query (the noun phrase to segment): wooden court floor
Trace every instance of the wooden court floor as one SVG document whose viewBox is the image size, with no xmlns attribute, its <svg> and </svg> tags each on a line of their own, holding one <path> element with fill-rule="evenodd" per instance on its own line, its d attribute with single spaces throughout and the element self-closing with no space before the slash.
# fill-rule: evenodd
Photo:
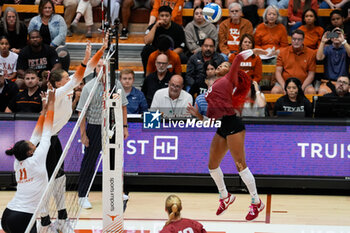
<svg viewBox="0 0 350 233">
<path fill-rule="evenodd" d="M 304 195 L 269 195 L 263 194 L 260 197 L 266 206 L 265 210 L 261 212 L 258 218 L 255 222 L 268 224 L 318 225 L 350 226 L 350 196 Z M 250 200 L 249 194 L 238 194 L 235 203 L 221 216 L 216 216 L 215 213 L 218 206 L 218 195 L 211 193 L 174 193 L 181 198 L 183 207 L 182 216 L 202 221 L 227 222 L 237 223 L 241 222 L 245 222 L 244 218 L 247 213 Z M 173 193 L 161 192 L 132 192 L 128 194 L 130 198 L 124 217 L 127 220 L 167 220 L 167 215 L 164 209 L 164 203 L 167 196 Z M 83 210 L 81 217 L 82 220 L 100 220 L 102 216 L 102 192 L 91 192 L 89 199 L 93 206 L 91 210 Z M 14 191 L 0 191 L 0 215 L 6 207 L 6 205 L 14 195 Z"/>
</svg>

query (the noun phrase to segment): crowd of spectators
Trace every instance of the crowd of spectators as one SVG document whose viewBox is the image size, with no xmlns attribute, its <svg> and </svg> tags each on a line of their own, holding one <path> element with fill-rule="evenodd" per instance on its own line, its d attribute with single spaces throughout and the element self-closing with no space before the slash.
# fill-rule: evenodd
<svg viewBox="0 0 350 233">
<path fill-rule="evenodd" d="M 203 7 L 208 1 L 196 0 L 192 2 L 180 0 L 161 1 L 157 0 L 144 1 L 134 0 L 113 0 L 109 9 L 113 26 L 119 17 L 119 10 L 122 9 L 122 30 L 120 39 L 128 39 L 128 26 L 131 10 L 140 7 L 152 9 L 144 39 L 145 45 L 141 54 L 145 77 L 141 91 L 134 87 L 135 75 L 133 70 L 121 70 L 120 80 L 129 100 L 128 113 L 141 113 L 149 109 L 166 108 L 168 116 L 186 114 L 180 109 L 185 109 L 188 103 L 195 104 L 205 112 L 205 93 L 215 80 L 225 75 L 238 52 L 250 49 L 259 48 L 268 51 L 267 55 L 253 56 L 241 62 L 240 68 L 252 78 L 252 87 L 241 115 L 250 116 L 264 116 L 266 112 L 266 101 L 259 84 L 263 78 L 262 67 L 267 64 L 276 65 L 275 82 L 270 86 L 272 94 L 286 94 L 276 104 L 274 113 L 281 110 L 275 110 L 288 101 L 295 101 L 289 94 L 290 85 L 296 86 L 297 92 L 304 94 L 335 94 L 338 89 L 348 90 L 348 80 L 341 80 L 342 84 L 337 81 L 340 77 L 348 77 L 349 69 L 350 46 L 347 42 L 350 32 L 347 10 L 349 6 L 345 0 L 303 0 L 236 1 L 238 0 L 214 1 L 229 10 L 229 17 L 214 24 L 205 21 L 202 13 Z M 69 69 L 70 57 L 65 45 L 66 36 L 71 36 L 76 30 L 81 17 L 83 16 L 87 27 L 86 38 L 92 38 L 93 17 L 92 8 L 100 3 L 94 0 L 5 0 L 0 3 L 0 8 L 5 4 L 38 4 L 38 15 L 32 18 L 27 26 L 21 21 L 15 9 L 8 6 L 2 13 L 0 28 L 0 83 L 1 111 L 12 112 L 39 112 L 41 107 L 40 91 L 46 90 L 46 80 L 42 74 L 60 68 Z M 185 27 L 181 9 L 189 6 L 194 8 L 192 20 Z M 21 99 L 38 99 L 39 109 L 32 106 L 21 107 L 16 104 Z M 317 12 L 320 7 L 334 9 L 329 16 L 329 25 L 325 17 L 320 21 Z M 256 13 L 258 8 L 265 9 L 259 25 L 251 13 Z M 79 101 L 81 91 L 84 84 L 74 92 L 73 110 Z M 55 13 L 55 5 L 65 5 L 64 17 Z M 288 23 L 283 21 L 278 9 L 288 9 Z M 324 65 L 324 74 L 316 75 L 316 63 Z M 181 64 L 187 64 L 185 73 L 182 69 Z M 283 109 L 300 109 L 284 107 Z"/>
</svg>

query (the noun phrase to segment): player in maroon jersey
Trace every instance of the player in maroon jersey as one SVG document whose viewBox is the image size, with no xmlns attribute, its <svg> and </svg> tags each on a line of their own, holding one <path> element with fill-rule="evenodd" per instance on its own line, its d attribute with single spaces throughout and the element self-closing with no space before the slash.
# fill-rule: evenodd
<svg viewBox="0 0 350 233">
<path fill-rule="evenodd" d="M 224 182 L 223 173 L 219 165 L 229 149 L 235 163 L 240 176 L 247 187 L 252 199 L 252 203 L 246 218 L 248 222 L 258 217 L 259 212 L 263 210 L 265 206 L 258 196 L 254 177 L 250 171 L 246 164 L 244 147 L 245 127 L 241 119 L 236 116 L 236 112 L 240 110 L 244 103 L 251 84 L 251 78 L 239 69 L 241 61 L 242 61 L 253 55 L 266 54 L 265 50 L 257 49 L 246 50 L 238 54 L 232 64 L 229 73 L 215 81 L 213 85 L 209 88 L 206 94 L 206 99 L 208 103 L 207 116 L 210 118 L 221 119 L 221 127 L 217 129 L 211 144 L 208 167 L 210 174 L 217 186 L 220 194 L 220 205 L 216 213 L 217 215 L 221 215 L 235 200 L 236 197 L 228 193 Z M 196 107 L 189 105 L 188 110 L 191 114 L 201 120 L 205 120 L 206 117 L 202 116 L 198 111 Z"/>
<path fill-rule="evenodd" d="M 181 201 L 179 197 L 175 195 L 171 195 L 167 197 L 165 205 L 165 209 L 168 214 L 169 218 L 162 230 L 158 233 L 176 233 L 181 232 L 186 233 L 206 233 L 206 231 L 203 227 L 203 225 L 198 222 L 194 220 L 183 218 L 181 218 L 181 214 L 180 213 L 182 209 L 182 206 Z"/>
</svg>

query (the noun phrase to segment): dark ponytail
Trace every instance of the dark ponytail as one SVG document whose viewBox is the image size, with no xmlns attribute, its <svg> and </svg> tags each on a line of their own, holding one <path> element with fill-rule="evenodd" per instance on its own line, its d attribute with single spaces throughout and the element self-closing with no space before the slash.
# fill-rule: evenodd
<svg viewBox="0 0 350 233">
<path fill-rule="evenodd" d="M 22 161 L 26 159 L 28 156 L 27 154 L 30 149 L 28 142 L 24 140 L 22 140 L 17 142 L 16 142 L 14 146 L 10 149 L 6 150 L 5 153 L 10 156 L 14 155 L 15 157 L 18 161 Z"/>
</svg>

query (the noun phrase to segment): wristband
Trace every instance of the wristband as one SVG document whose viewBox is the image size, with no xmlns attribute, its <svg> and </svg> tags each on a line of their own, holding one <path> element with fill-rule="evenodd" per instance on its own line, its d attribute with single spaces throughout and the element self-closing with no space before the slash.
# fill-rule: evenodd
<svg viewBox="0 0 350 233">
<path fill-rule="evenodd" d="M 81 63 L 81 66 L 85 68 L 87 67 L 85 64 Z"/>
<path fill-rule="evenodd" d="M 123 128 L 128 128 L 128 127 L 127 123 L 126 125 L 123 125 Z"/>
<path fill-rule="evenodd" d="M 342 45 L 345 45 L 347 42 L 347 40 L 344 40 L 342 43 Z"/>
<path fill-rule="evenodd" d="M 256 94 L 260 94 L 262 92 L 260 91 L 256 91 Z"/>
</svg>

